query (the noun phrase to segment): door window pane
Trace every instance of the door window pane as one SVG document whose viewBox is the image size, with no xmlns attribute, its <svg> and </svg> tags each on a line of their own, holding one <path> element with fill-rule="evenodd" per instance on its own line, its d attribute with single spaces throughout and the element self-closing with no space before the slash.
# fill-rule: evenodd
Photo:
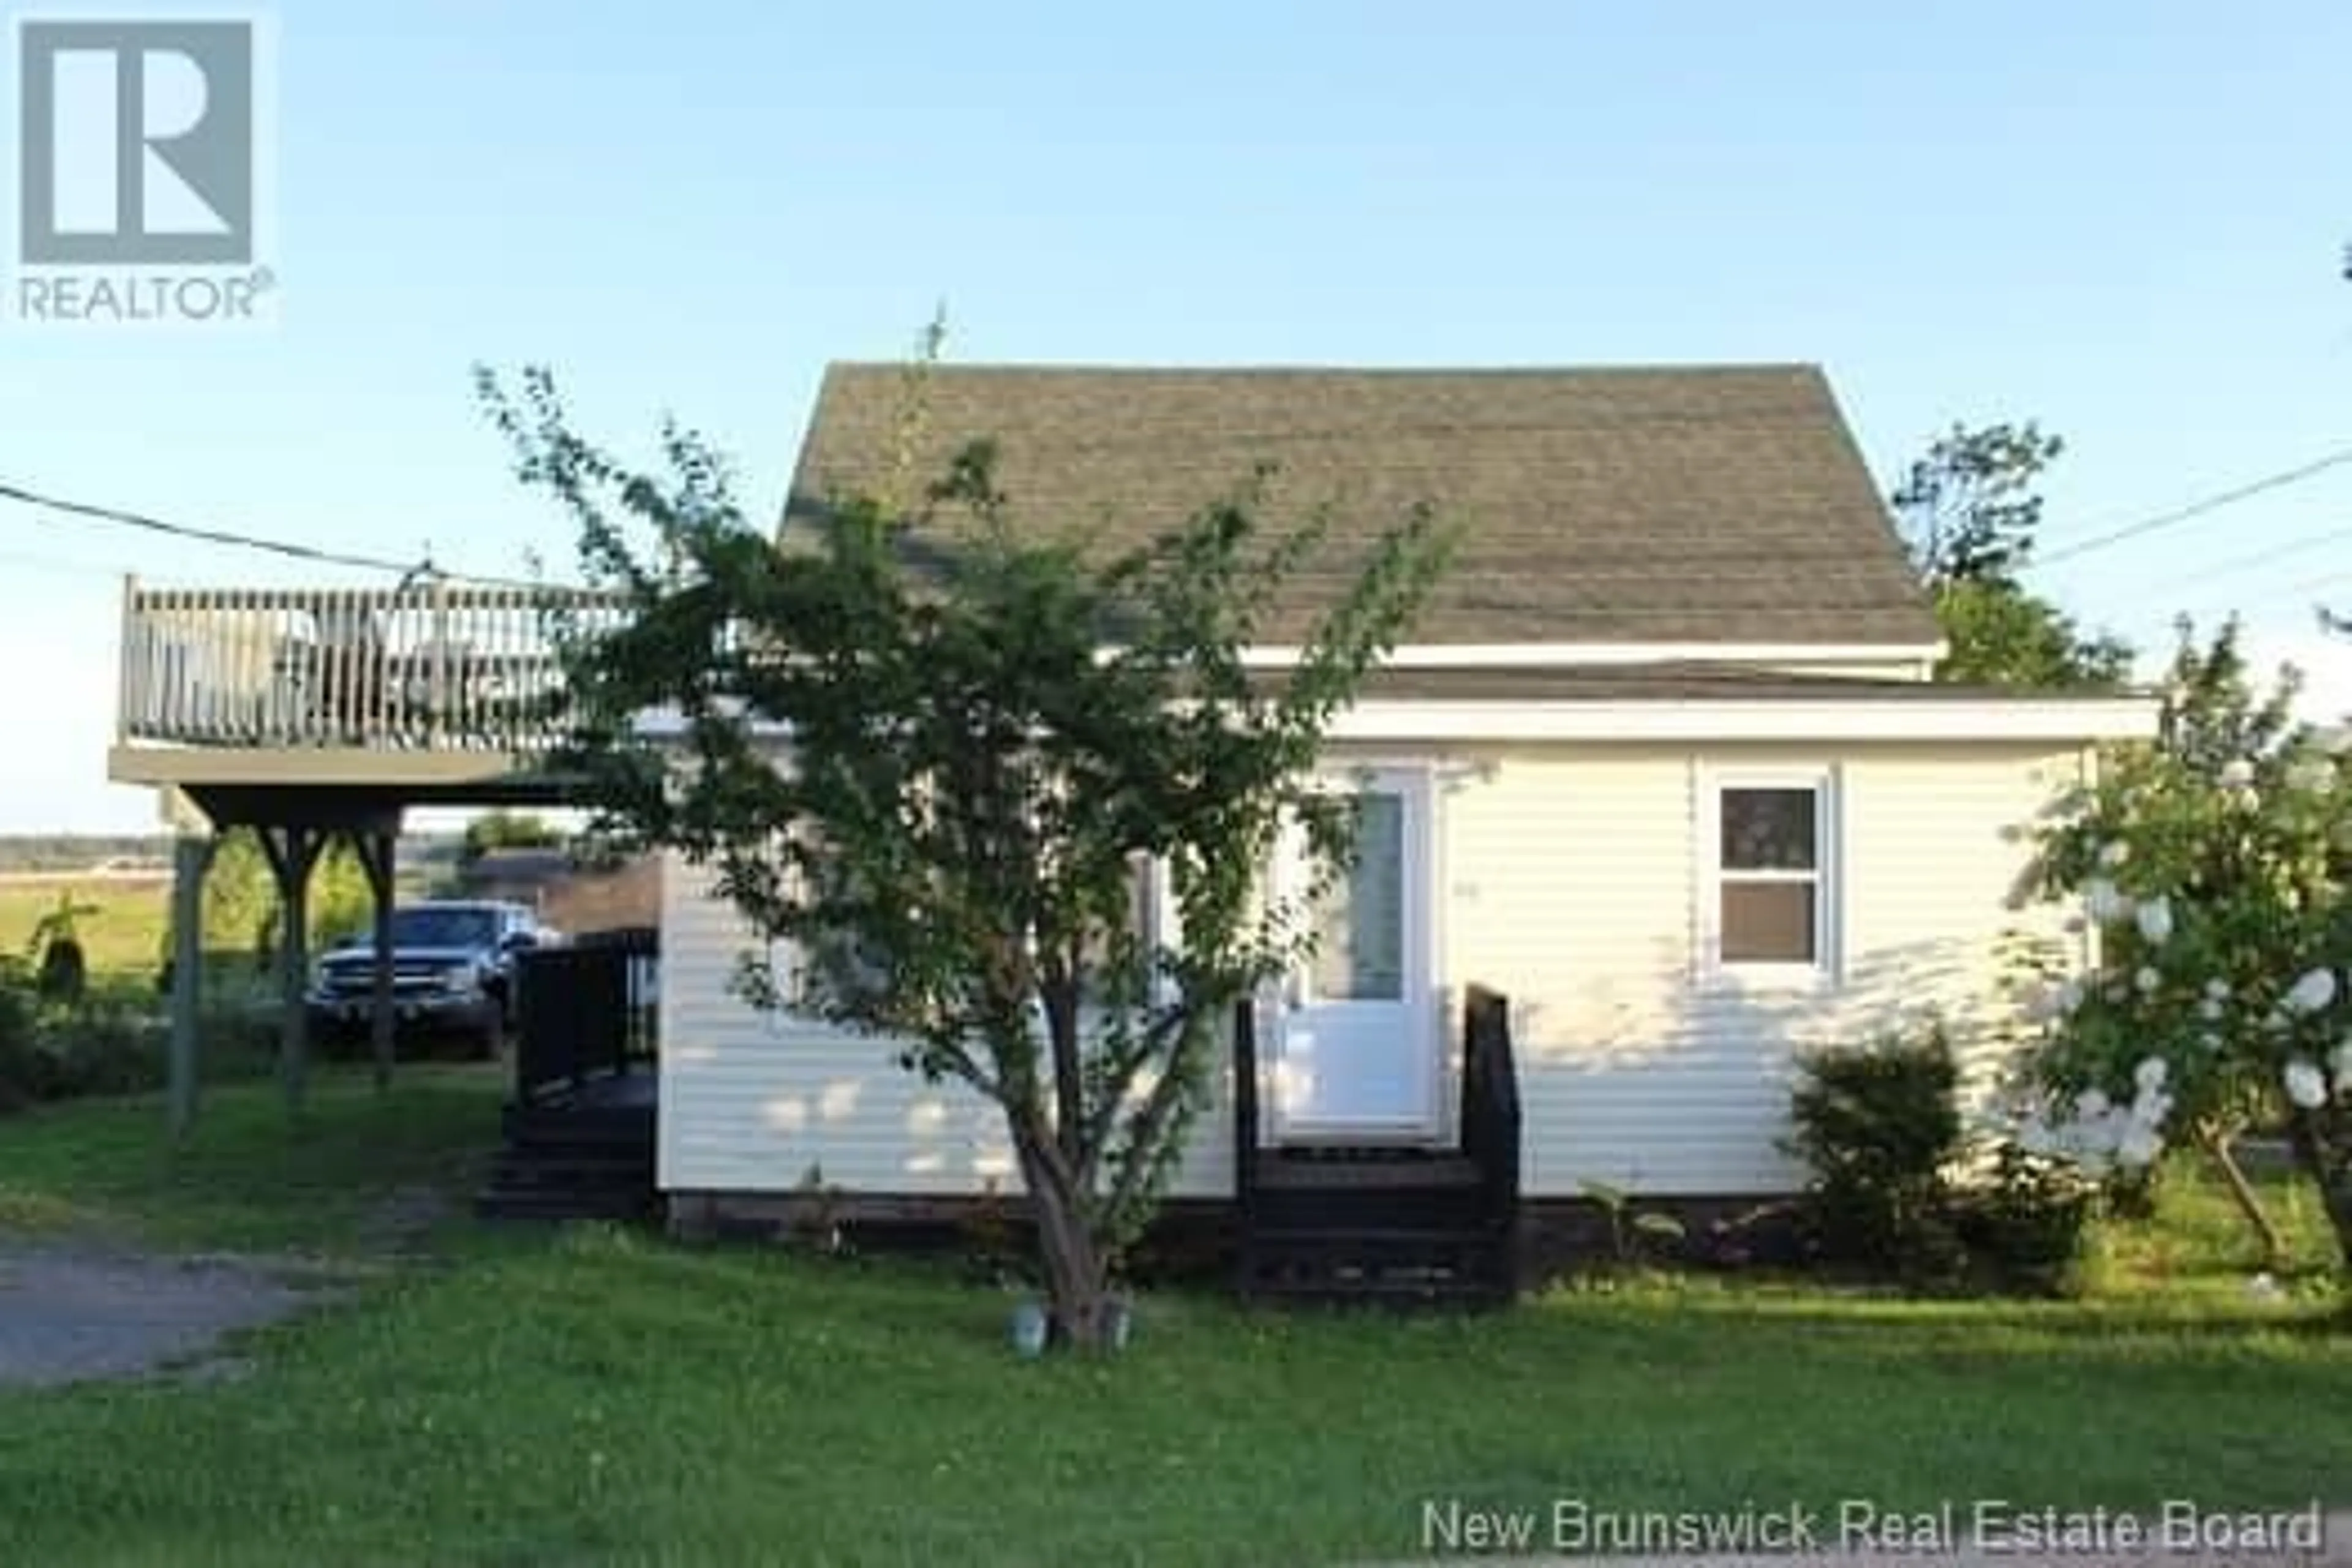
<svg viewBox="0 0 2352 1568">
<path fill-rule="evenodd" d="M 1725 788 L 1720 796 L 1721 868 L 1725 872 L 1770 870 L 1811 871 L 1818 868 L 1816 792 L 1809 787 Z"/>
<path fill-rule="evenodd" d="M 1318 944 L 1312 984 L 1318 998 L 1339 1001 L 1398 1001 L 1403 998 L 1404 920 L 1404 800 L 1396 794 L 1369 793 L 1359 797 L 1355 864 L 1325 895 L 1318 910 Z"/>
</svg>

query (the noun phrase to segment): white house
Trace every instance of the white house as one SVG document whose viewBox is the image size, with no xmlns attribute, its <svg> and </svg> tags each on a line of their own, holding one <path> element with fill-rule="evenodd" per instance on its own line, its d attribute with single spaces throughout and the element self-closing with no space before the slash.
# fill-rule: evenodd
<svg viewBox="0 0 2352 1568">
<path fill-rule="evenodd" d="M 2153 701 L 1971 691 L 1929 682 L 1939 635 L 1823 374 L 1807 366 L 1548 371 L 1118 370 L 978 366 L 931 371 L 923 449 L 935 457 L 975 436 L 1000 439 L 1003 483 L 1024 524 L 1131 536 L 1160 528 L 1270 458 L 1282 464 L 1276 499 L 1336 505 L 1335 543 L 1388 528 L 1414 501 L 1432 500 L 1467 531 L 1455 564 L 1415 632 L 1336 728 L 1328 764 L 1339 785 L 1368 792 L 1361 861 L 1329 914 L 1349 934 L 1260 1011 L 1255 1145 L 1449 1150 L 1462 1137 L 1463 998 L 1475 985 L 1505 995 L 1520 1102 L 1517 1187 L 1526 1199 L 1574 1198 L 1589 1179 L 1668 1199 L 1785 1194 L 1802 1178 L 1780 1150 L 1797 1050 L 1861 1037 L 1929 1004 L 1964 1022 L 2000 1005 L 1995 947 L 2011 928 L 2068 940 L 2050 912 L 2011 907 L 2027 825 L 2058 791 L 2087 779 L 2100 743 L 2153 732 Z M 675 1204 L 724 1211 L 823 1183 L 875 1205 L 967 1197 L 1018 1182 L 993 1110 L 956 1086 L 928 1086 L 895 1067 L 888 1043 L 753 1010 L 731 986 L 749 932 L 692 868 L 673 860 L 665 871 L 657 1178 Z M 876 474 L 891 451 L 901 372 L 848 364 L 824 378 L 786 518 Z M 1239 1169 L 1230 1076 L 1174 1185 L 1178 1198 L 1231 1199 Z"/>
</svg>

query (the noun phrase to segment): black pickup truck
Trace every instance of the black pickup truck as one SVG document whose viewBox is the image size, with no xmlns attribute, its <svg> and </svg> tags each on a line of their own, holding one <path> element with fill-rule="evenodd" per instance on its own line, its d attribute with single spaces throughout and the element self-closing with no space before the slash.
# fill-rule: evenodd
<svg viewBox="0 0 2352 1568">
<path fill-rule="evenodd" d="M 561 942 L 561 936 L 540 924 L 533 911 L 522 904 L 480 900 L 433 900 L 398 907 L 392 916 L 393 995 L 397 1025 L 404 1030 L 446 1032 L 479 1042 L 485 1055 L 496 1056 L 509 1021 L 514 962 L 518 953 Z M 323 1037 L 362 1034 L 369 1028 L 373 995 L 374 964 L 372 937 L 363 933 L 326 952 L 318 962 L 308 998 L 311 1027 Z"/>
</svg>

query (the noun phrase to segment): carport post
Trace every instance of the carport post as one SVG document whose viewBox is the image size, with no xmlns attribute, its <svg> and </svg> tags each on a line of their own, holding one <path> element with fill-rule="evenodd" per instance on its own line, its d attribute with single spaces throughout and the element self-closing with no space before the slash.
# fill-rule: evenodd
<svg viewBox="0 0 2352 1568">
<path fill-rule="evenodd" d="M 280 947 L 281 1019 L 280 1077 L 289 1111 L 298 1113 L 303 1109 L 307 1088 L 308 1023 L 307 1009 L 309 880 L 325 837 L 318 829 L 302 824 L 261 827 L 258 835 L 278 882 L 282 926 Z"/>
<path fill-rule="evenodd" d="M 191 1131 L 197 1109 L 199 1069 L 199 1028 L 204 953 L 202 922 L 202 892 L 215 841 L 211 836 L 182 833 L 175 837 L 173 892 L 173 945 L 168 1104 L 171 1135 L 175 1142 L 184 1141 Z"/>
<path fill-rule="evenodd" d="M 395 1055 L 396 1019 L 394 1007 L 394 878 L 397 828 L 388 831 L 371 828 L 355 835 L 356 847 L 370 886 L 373 910 L 371 1032 L 375 1085 L 379 1091 L 387 1090 L 392 1083 Z"/>
</svg>

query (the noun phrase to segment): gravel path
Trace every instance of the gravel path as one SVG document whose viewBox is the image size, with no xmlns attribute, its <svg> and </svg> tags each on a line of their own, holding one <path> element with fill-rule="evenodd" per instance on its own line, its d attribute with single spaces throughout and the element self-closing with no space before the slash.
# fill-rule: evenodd
<svg viewBox="0 0 2352 1568">
<path fill-rule="evenodd" d="M 0 1385 L 38 1386 L 172 1372 L 193 1377 L 235 1376 L 244 1363 L 212 1354 L 224 1335 L 278 1321 L 332 1298 L 332 1280 L 301 1277 L 285 1265 L 233 1258 L 158 1256 L 108 1243 L 0 1239 Z"/>
</svg>

